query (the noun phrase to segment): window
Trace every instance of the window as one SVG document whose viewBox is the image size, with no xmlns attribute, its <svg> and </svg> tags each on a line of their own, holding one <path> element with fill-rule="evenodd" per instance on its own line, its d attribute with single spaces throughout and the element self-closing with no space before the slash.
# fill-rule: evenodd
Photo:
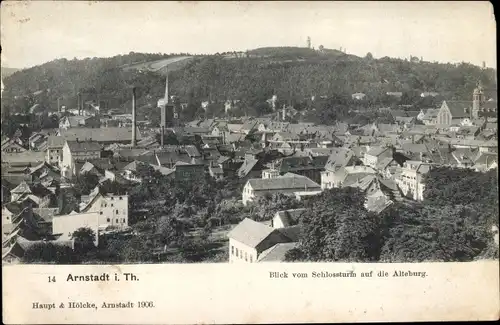
<svg viewBox="0 0 500 325">
<path fill-rule="evenodd" d="M 250 258 L 250 262 L 253 262 L 253 259 L 251 255 L 250 254 L 249 260 Z"/>
<path fill-rule="evenodd" d="M 100 215 L 104 214 L 102 213 L 104 212 L 100 211 Z"/>
<path fill-rule="evenodd" d="M 115 205 L 113 204 L 109 205 L 112 207 Z"/>
<path fill-rule="evenodd" d="M 236 257 L 240 256 L 239 255 L 239 251 L 237 247 L 236 249 Z"/>
<path fill-rule="evenodd" d="M 246 251 L 245 254 L 245 261 L 248 261 L 248 255 Z"/>
<path fill-rule="evenodd" d="M 231 255 L 234 255 L 234 246 L 231 246 Z"/>
<path fill-rule="evenodd" d="M 122 218 L 122 223 L 125 223 L 125 218 Z"/>
<path fill-rule="evenodd" d="M 110 197 L 111 200 L 114 200 L 114 197 Z"/>
<path fill-rule="evenodd" d="M 116 219 L 116 223 L 120 222 L 119 221 L 119 219 Z"/>
<path fill-rule="evenodd" d="M 104 207 L 107 207 L 107 203 L 106 204 L 105 202 Z"/>
<path fill-rule="evenodd" d="M 107 218 L 107 222 L 110 222 L 110 218 Z"/>
<path fill-rule="evenodd" d="M 116 214 L 119 214 L 119 210 L 116 210 Z"/>
<path fill-rule="evenodd" d="M 119 199 L 120 200 L 124 199 L 120 196 Z"/>
</svg>

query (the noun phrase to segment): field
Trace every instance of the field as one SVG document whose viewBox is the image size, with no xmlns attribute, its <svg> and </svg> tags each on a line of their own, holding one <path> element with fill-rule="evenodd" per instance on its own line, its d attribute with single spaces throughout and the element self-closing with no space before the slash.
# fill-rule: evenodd
<svg viewBox="0 0 500 325">
<path fill-rule="evenodd" d="M 191 61 L 195 57 L 189 56 L 182 56 L 178 57 L 170 58 L 160 60 L 138 63 L 126 66 L 122 69 L 127 70 L 146 70 L 154 72 L 165 73 L 167 67 L 169 71 L 173 71 L 181 69 Z"/>
</svg>

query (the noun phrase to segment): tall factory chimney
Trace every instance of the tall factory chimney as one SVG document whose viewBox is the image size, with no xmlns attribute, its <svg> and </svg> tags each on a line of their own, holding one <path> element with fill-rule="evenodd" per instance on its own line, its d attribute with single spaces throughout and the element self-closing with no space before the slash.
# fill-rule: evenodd
<svg viewBox="0 0 500 325">
<path fill-rule="evenodd" d="M 82 115 L 82 97 L 80 91 L 78 94 L 78 115 Z"/>
<path fill-rule="evenodd" d="M 169 94 L 169 87 L 168 70 L 168 65 L 166 68 L 166 78 L 165 93 L 165 97 L 166 103 L 167 105 L 170 101 Z"/>
<path fill-rule="evenodd" d="M 132 139 L 131 146 L 134 147 L 135 147 L 137 143 L 136 134 L 136 127 L 137 129 L 136 122 L 136 89 L 134 86 L 132 89 Z"/>
</svg>

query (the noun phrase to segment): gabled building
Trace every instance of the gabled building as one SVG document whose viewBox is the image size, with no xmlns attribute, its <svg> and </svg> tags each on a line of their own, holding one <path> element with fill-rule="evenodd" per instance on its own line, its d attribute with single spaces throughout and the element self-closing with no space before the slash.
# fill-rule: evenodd
<svg viewBox="0 0 500 325">
<path fill-rule="evenodd" d="M 65 142 L 64 138 L 60 136 L 48 136 L 47 141 L 46 162 L 52 165 L 58 165 L 61 163 L 62 159 L 62 150 L 64 146 L 64 142 Z"/>
<path fill-rule="evenodd" d="M 374 147 L 370 147 L 368 151 L 364 154 L 363 164 L 370 167 L 375 168 L 376 168 L 377 165 L 379 161 L 385 158 L 392 157 L 393 153 L 393 148 L 389 147 L 373 146 Z"/>
<path fill-rule="evenodd" d="M 87 160 L 97 159 L 101 158 L 101 152 L 102 148 L 100 144 L 96 142 L 90 141 L 71 140 L 67 140 L 64 145 L 63 150 L 61 172 L 64 177 L 70 179 L 77 174 L 76 163 L 79 162 L 84 162 Z"/>
<path fill-rule="evenodd" d="M 287 251 L 296 247 L 300 230 L 297 226 L 293 227 L 287 227 L 276 229 L 250 219 L 246 218 L 228 233 L 229 241 L 229 263 L 246 263 L 278 261 L 283 261 Z"/>
<path fill-rule="evenodd" d="M 423 201 L 424 199 L 423 192 L 425 188 L 425 175 L 433 168 L 434 164 L 429 163 L 425 163 L 421 161 L 407 160 L 403 165 L 396 175 L 395 179 L 398 186 L 401 190 L 404 195 L 414 200 L 419 201 Z"/>
<path fill-rule="evenodd" d="M 83 213 L 97 213 L 97 226 L 101 228 L 106 228 L 123 229 L 128 227 L 129 209 L 129 199 L 128 195 L 108 194 L 104 195 L 95 190 L 91 194 L 87 203 L 83 204 L 80 210 Z"/>
<path fill-rule="evenodd" d="M 59 128 L 63 130 L 66 130 L 72 128 L 84 127 L 85 128 L 99 128 L 100 126 L 100 120 L 98 116 L 84 116 L 78 115 L 76 116 L 66 116 L 61 119 L 59 123 Z"/>
<path fill-rule="evenodd" d="M 242 199 L 243 204 L 246 205 L 250 202 L 255 201 L 257 198 L 278 193 L 286 195 L 295 196 L 295 192 L 316 192 L 321 191 L 320 185 L 306 177 L 290 173 L 285 175 L 274 178 L 269 178 L 249 179 L 243 188 Z"/>
</svg>

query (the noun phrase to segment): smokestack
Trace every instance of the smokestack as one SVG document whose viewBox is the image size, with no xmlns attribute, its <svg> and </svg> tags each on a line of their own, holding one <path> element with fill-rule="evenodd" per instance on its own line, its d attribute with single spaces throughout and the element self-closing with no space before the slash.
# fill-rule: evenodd
<svg viewBox="0 0 500 325">
<path fill-rule="evenodd" d="M 164 145 L 164 136 L 165 134 L 164 127 L 162 124 L 161 129 L 161 146 L 163 149 Z"/>
<path fill-rule="evenodd" d="M 168 71 L 168 65 L 166 68 L 166 80 L 165 93 L 165 97 L 166 103 L 167 105 L 170 101 L 169 94 L 169 88 Z"/>
<path fill-rule="evenodd" d="M 81 102 L 81 94 L 79 91 L 78 96 L 78 115 L 81 115 L 81 105 L 82 107 Z"/>
<path fill-rule="evenodd" d="M 132 89 L 132 141 L 131 146 L 134 147 L 135 147 L 137 142 L 136 137 L 136 89 L 134 86 Z"/>
</svg>

